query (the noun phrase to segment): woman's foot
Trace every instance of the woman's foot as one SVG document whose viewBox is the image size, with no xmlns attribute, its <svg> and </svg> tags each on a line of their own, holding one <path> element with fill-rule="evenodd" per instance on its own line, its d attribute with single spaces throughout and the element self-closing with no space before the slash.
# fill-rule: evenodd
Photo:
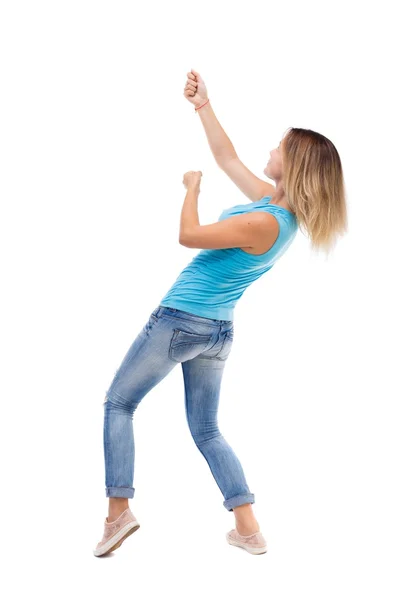
<svg viewBox="0 0 400 600">
<path fill-rule="evenodd" d="M 267 543 L 264 537 L 261 532 L 257 532 L 252 535 L 246 536 L 241 536 L 235 528 L 226 534 L 226 538 L 229 544 L 240 547 L 241 548 L 252 554 L 263 554 L 267 552 Z"/>
<path fill-rule="evenodd" d="M 137 530 L 140 526 L 137 520 L 128 507 L 120 516 L 120 517 L 113 521 L 106 519 L 104 523 L 104 529 L 103 536 L 101 540 L 93 551 L 95 556 L 102 556 L 115 550 L 120 547 L 124 540 Z"/>
</svg>

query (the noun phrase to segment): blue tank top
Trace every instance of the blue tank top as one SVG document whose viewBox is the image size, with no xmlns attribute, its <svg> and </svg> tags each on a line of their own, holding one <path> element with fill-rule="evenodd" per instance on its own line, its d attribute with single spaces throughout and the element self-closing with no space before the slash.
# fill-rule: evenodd
<svg viewBox="0 0 400 600">
<path fill-rule="evenodd" d="M 172 286 L 159 303 L 162 306 L 174 308 L 207 318 L 233 321 L 234 309 L 237 302 L 249 285 L 259 278 L 270 269 L 289 247 L 293 241 L 298 230 L 297 219 L 293 213 L 282 207 L 269 203 L 272 197 L 267 196 L 258 201 L 237 205 L 224 210 L 219 217 L 218 221 L 237 215 L 249 212 L 263 211 L 272 213 L 277 219 L 279 226 L 279 235 L 272 247 L 265 253 L 258 255 L 249 254 L 240 248 L 216 249 L 202 249 L 182 271 Z"/>
</svg>

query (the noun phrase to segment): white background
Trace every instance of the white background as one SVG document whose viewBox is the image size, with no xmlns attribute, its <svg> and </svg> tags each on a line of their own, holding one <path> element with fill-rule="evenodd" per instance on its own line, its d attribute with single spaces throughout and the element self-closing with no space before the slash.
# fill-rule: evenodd
<svg viewBox="0 0 400 600">
<path fill-rule="evenodd" d="M 2 585 L 11 584 L 8 598 L 39 592 L 41 597 L 152 598 L 256 598 L 398 598 L 399 528 L 398 310 L 399 120 L 395 54 L 399 51 L 394 2 L 189 2 L 13 1 L 1 3 L 0 24 L 2 331 L 2 548 L 8 558 Z M 214 111 L 244 164 L 261 178 L 270 153 L 289 126 L 313 129 L 330 138 L 341 156 L 348 198 L 349 229 L 329 259 L 311 254 L 309 240 L 301 233 L 276 266 L 248 289 L 235 309 L 235 338 L 221 388 L 219 425 L 239 457 L 256 500 L 254 511 L 268 544 L 268 553 L 257 557 L 226 544 L 225 533 L 235 525 L 206 462 L 194 444 L 185 419 L 183 378 L 180 365 L 144 398 L 135 415 L 135 497 L 129 504 L 142 527 L 108 558 L 95 558 L 91 552 L 101 538 L 109 500 L 105 498 L 102 427 L 104 393 L 130 344 L 180 272 L 198 251 L 178 245 L 180 213 L 185 194 L 181 176 L 190 169 L 203 171 L 199 204 L 200 224 L 214 223 L 224 208 L 249 201 L 216 165 L 198 114 L 182 93 L 191 67 L 203 75 Z"/>
</svg>

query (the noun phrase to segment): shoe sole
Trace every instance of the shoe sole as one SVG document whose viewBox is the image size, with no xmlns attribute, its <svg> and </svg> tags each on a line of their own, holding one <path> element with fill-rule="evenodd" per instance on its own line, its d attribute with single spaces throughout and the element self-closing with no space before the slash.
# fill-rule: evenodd
<svg viewBox="0 0 400 600">
<path fill-rule="evenodd" d="M 244 543 L 233 539 L 229 537 L 229 533 L 228 535 L 227 533 L 226 538 L 229 544 L 243 549 L 252 554 L 263 554 L 267 552 L 267 546 L 259 547 L 252 547 L 248 546 Z"/>
<path fill-rule="evenodd" d="M 120 547 L 124 540 L 136 531 L 140 527 L 139 522 L 135 521 L 127 524 L 118 532 L 107 541 L 104 545 L 92 551 L 95 556 L 102 556 L 111 552 L 115 550 Z"/>
</svg>

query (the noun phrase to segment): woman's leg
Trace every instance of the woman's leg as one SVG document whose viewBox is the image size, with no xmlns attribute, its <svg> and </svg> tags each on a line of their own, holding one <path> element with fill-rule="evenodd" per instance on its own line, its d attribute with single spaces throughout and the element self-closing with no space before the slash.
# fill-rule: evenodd
<svg viewBox="0 0 400 600">
<path fill-rule="evenodd" d="M 231 447 L 221 433 L 218 426 L 218 411 L 220 388 L 226 359 L 229 353 L 233 338 L 229 335 L 224 338 L 220 351 L 215 354 L 217 347 L 213 347 L 212 352 L 205 351 L 200 355 L 182 364 L 185 389 L 185 400 L 186 416 L 190 431 L 198 448 L 205 458 L 209 466 L 213 476 L 225 499 L 223 503 L 226 509 L 235 513 L 237 531 L 242 535 L 249 535 L 259 530 L 259 525 L 253 513 L 252 505 L 255 500 L 254 494 L 250 492 L 242 467 L 238 458 Z"/>
<path fill-rule="evenodd" d="M 108 520 L 113 522 L 128 506 L 128 499 L 133 498 L 135 490 L 133 486 L 134 472 L 135 450 L 133 428 L 133 415 L 143 397 L 163 379 L 178 364 L 169 358 L 168 351 L 173 330 L 168 327 L 162 326 L 158 319 L 156 309 L 130 347 L 114 377 L 104 399 L 104 425 L 103 432 L 104 448 L 106 497 L 110 498 Z"/>
</svg>

